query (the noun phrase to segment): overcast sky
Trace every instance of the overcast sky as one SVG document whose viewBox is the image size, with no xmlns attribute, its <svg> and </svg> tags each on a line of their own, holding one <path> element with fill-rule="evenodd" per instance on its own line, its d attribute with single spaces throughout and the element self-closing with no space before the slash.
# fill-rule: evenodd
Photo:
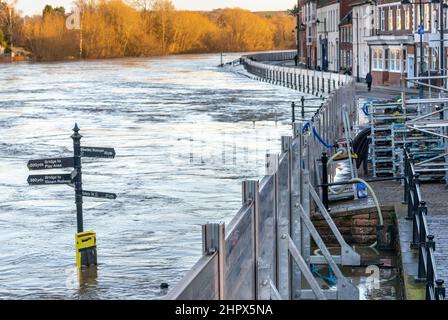
<svg viewBox="0 0 448 320">
<path fill-rule="evenodd" d="M 172 0 L 177 9 L 198 10 L 209 10 L 226 7 L 238 7 L 255 11 L 285 10 L 292 7 L 297 0 Z M 48 4 L 55 6 L 65 6 L 68 12 L 72 5 L 72 0 L 18 0 L 18 8 L 25 14 L 30 15 L 40 13 L 45 5 Z"/>
</svg>

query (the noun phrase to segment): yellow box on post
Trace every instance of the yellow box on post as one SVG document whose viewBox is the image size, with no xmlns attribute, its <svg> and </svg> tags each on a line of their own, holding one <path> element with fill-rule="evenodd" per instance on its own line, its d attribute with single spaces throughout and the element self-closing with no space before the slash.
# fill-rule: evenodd
<svg viewBox="0 0 448 320">
<path fill-rule="evenodd" d="M 78 233 L 75 235 L 76 247 L 76 259 L 77 267 L 80 268 L 83 266 L 97 265 L 97 258 L 96 237 L 96 233 L 93 231 L 87 231 L 85 232 Z"/>
</svg>

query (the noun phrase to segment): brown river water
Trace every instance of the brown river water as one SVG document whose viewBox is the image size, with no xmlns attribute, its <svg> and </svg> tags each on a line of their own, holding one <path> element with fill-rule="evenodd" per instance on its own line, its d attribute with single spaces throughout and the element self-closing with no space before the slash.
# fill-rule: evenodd
<svg viewBox="0 0 448 320">
<path fill-rule="evenodd" d="M 300 100 L 300 92 L 255 81 L 241 75 L 219 69 L 219 55 L 187 55 L 160 58 L 124 59 L 58 63 L 0 65 L 0 299 L 157 299 L 167 293 L 159 288 L 163 281 L 173 287 L 201 255 L 201 224 L 220 221 L 229 222 L 241 205 L 241 180 L 261 178 L 264 173 L 264 161 L 266 152 L 280 152 L 280 136 L 290 134 L 290 102 Z M 84 229 L 97 231 L 99 267 L 96 273 L 79 282 L 75 264 L 75 249 L 76 215 L 73 189 L 68 186 L 28 186 L 27 177 L 30 173 L 27 168 L 28 160 L 72 155 L 71 130 L 76 122 L 80 125 L 83 145 L 97 147 L 115 147 L 116 159 L 86 159 L 83 163 L 84 189 L 117 193 L 117 200 L 84 199 Z M 225 58 L 228 62 L 240 56 L 228 54 Z M 46 173 L 67 172 L 63 169 Z"/>
</svg>

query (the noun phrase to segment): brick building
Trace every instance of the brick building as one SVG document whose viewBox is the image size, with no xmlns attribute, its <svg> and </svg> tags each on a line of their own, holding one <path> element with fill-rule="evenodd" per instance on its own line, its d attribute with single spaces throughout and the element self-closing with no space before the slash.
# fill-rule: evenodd
<svg viewBox="0 0 448 320">
<path fill-rule="evenodd" d="M 375 84 L 384 85 L 406 85 L 405 78 L 417 76 L 421 71 L 425 74 L 434 74 L 438 72 L 440 65 L 439 44 L 433 40 L 439 37 L 438 30 L 439 4 L 422 1 L 422 11 L 420 11 L 420 5 L 418 1 L 414 4 L 403 5 L 399 2 L 392 0 L 379 0 L 376 7 L 375 34 L 367 38 L 367 42 L 370 48 L 370 67 Z M 419 32 L 423 33 L 421 37 L 423 45 L 421 50 Z M 420 59 L 422 52 L 423 64 Z M 424 17 L 421 23 L 421 13 Z M 441 57 L 447 57 L 445 52 Z M 412 82 L 407 85 L 412 86 Z M 422 24 L 423 28 L 418 27 Z"/>
<path fill-rule="evenodd" d="M 353 26 L 352 11 L 349 11 L 341 20 L 339 27 L 340 50 L 339 51 L 339 70 L 343 73 L 348 73 L 352 74 L 353 70 L 352 71 L 353 61 Z"/>
<path fill-rule="evenodd" d="M 338 57 L 339 71 L 343 73 L 352 72 L 353 58 L 353 24 L 352 11 L 351 4 L 354 2 L 350 0 L 340 0 L 340 20 L 338 28 L 339 28 L 339 53 Z"/>
<path fill-rule="evenodd" d="M 304 44 L 303 57 L 301 58 L 305 60 L 305 65 L 309 68 L 317 68 L 317 22 L 316 24 L 317 16 L 317 0 L 303 0 L 300 4 L 301 20 L 303 25 L 304 31 Z"/>
<path fill-rule="evenodd" d="M 377 3 L 375 21 L 375 34 L 367 38 L 367 43 L 370 49 L 370 69 L 374 80 L 374 84 L 381 85 L 400 85 L 408 74 L 414 74 L 414 69 L 411 68 L 415 65 L 414 55 L 415 51 L 413 31 L 415 27 L 413 19 L 414 15 L 414 7 L 409 5 L 404 5 L 394 0 L 379 0 Z"/>
</svg>

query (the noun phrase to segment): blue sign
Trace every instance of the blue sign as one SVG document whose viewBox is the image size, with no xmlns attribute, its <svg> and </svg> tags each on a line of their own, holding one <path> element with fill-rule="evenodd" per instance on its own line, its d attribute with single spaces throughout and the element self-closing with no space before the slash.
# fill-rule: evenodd
<svg viewBox="0 0 448 320">
<path fill-rule="evenodd" d="M 423 35 L 424 33 L 424 26 L 423 25 L 419 25 L 418 28 L 418 34 Z"/>
</svg>

